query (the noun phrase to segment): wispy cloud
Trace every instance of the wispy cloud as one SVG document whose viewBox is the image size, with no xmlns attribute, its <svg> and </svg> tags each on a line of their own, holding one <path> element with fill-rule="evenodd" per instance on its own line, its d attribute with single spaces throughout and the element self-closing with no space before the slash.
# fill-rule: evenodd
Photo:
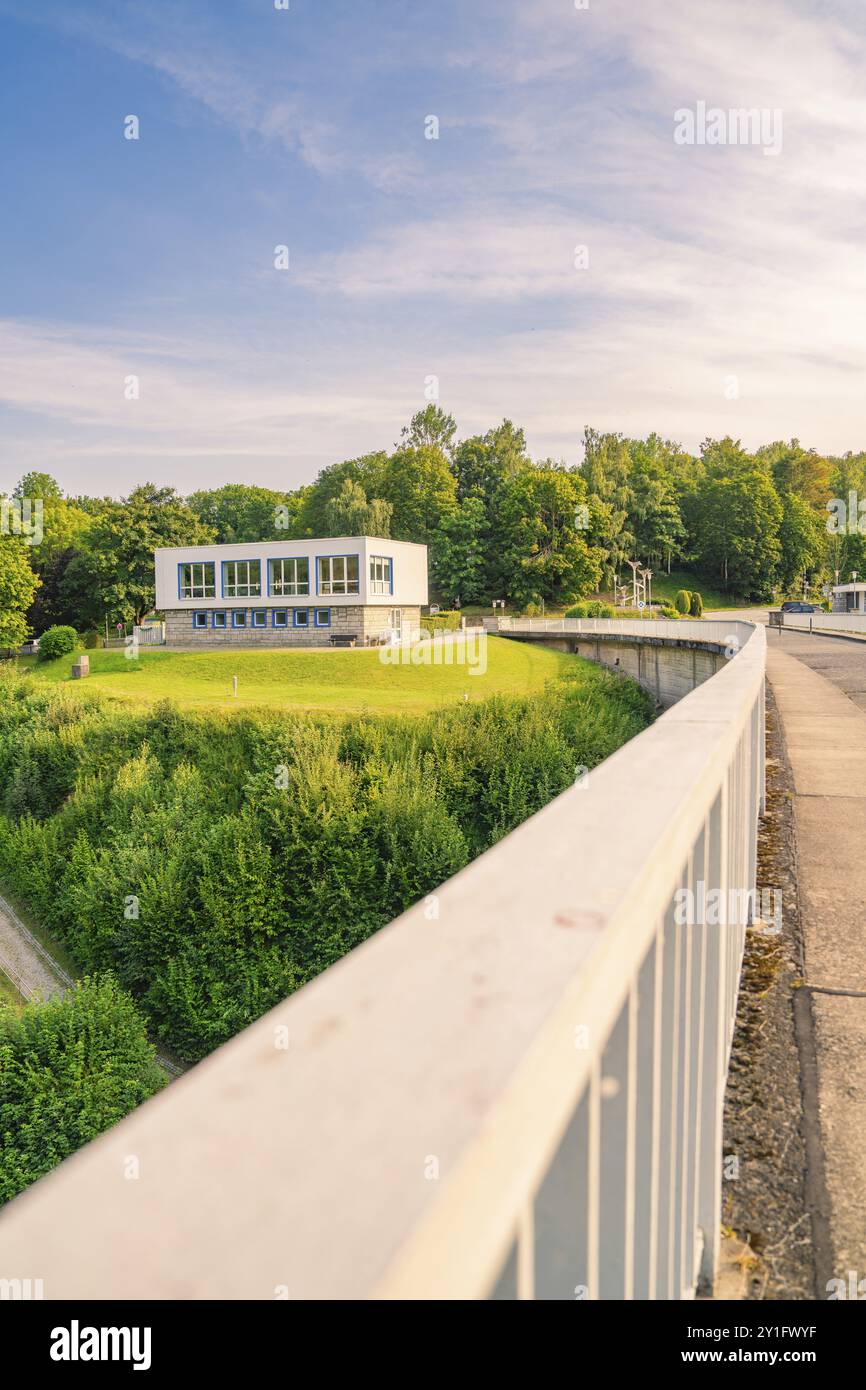
<svg viewBox="0 0 866 1390">
<path fill-rule="evenodd" d="M 6 325 L 0 348 L 15 450 L 69 467 L 127 476 L 146 458 L 173 474 L 227 473 L 238 459 L 263 478 L 300 480 L 326 461 L 391 444 L 433 373 L 464 430 L 483 428 L 507 414 L 526 426 L 534 451 L 577 460 L 583 424 L 638 431 L 656 428 L 695 447 L 706 433 L 733 432 L 752 444 L 791 433 L 829 451 L 863 445 L 860 376 L 866 365 L 862 328 L 866 299 L 862 166 L 866 113 L 861 94 L 866 34 L 860 5 L 738 0 L 700 8 L 685 0 L 643 6 L 612 0 L 579 12 L 563 0 L 440 5 L 434 28 L 403 6 L 384 0 L 380 10 L 335 4 L 329 23 L 294 5 L 289 19 L 250 5 L 228 21 L 222 7 L 178 5 L 50 7 L 43 20 L 95 43 L 155 78 L 211 136 L 215 160 L 265 158 L 250 208 L 226 207 L 238 231 L 211 280 L 187 287 L 197 306 L 129 293 L 124 319 L 113 285 L 87 328 L 70 317 Z M 784 153 L 771 161 L 753 147 L 677 147 L 673 140 L 674 111 L 700 100 L 722 107 L 768 107 L 784 113 Z M 269 244 L 292 240 L 292 271 L 282 280 L 267 272 Z M 123 400 L 123 377 L 141 370 L 141 400 Z M 440 118 L 440 140 L 424 141 L 423 120 L 431 111 Z M 247 228 L 253 204 L 260 211 L 251 252 Z M 589 267 L 575 268 L 575 247 L 588 247 Z"/>
</svg>

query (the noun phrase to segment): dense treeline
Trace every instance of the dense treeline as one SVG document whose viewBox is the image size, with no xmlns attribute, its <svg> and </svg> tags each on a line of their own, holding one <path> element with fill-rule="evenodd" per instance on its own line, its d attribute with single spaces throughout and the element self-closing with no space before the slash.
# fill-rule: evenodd
<svg viewBox="0 0 866 1390">
<path fill-rule="evenodd" d="M 129 995 L 109 975 L 100 979 L 85 980 L 59 1000 L 28 1003 L 20 1012 L 0 1006 L 0 1204 L 10 1199 L 88 1141 L 96 1137 L 161 1088 L 166 1082 L 147 1036 L 144 1020 Z"/>
<path fill-rule="evenodd" d="M 7 671 L 0 678 L 0 878 L 89 973 L 112 969 L 161 1037 L 187 1059 L 203 1056 L 439 884 L 574 781 L 576 767 L 592 767 L 649 722 L 650 702 L 638 686 L 579 662 L 572 677 L 553 682 L 542 696 L 461 705 L 416 719 L 376 718 L 336 720 L 271 713 L 229 716 L 180 712 L 169 704 L 134 712 L 92 694 L 47 690 Z"/>
<path fill-rule="evenodd" d="M 563 604 L 610 586 L 630 558 L 659 569 L 685 568 L 714 581 L 733 596 L 761 600 L 855 570 L 866 573 L 866 548 L 857 515 L 831 534 L 829 499 L 866 498 L 866 453 L 830 459 L 793 441 L 772 443 L 749 454 L 734 439 L 706 440 L 697 456 L 654 433 L 642 440 L 586 429 L 581 466 L 529 458 L 523 432 L 507 420 L 486 433 L 459 440 L 454 419 L 432 404 L 414 417 L 391 453 L 383 451 L 332 464 L 313 483 L 290 492 L 237 483 L 180 497 L 173 489 L 143 484 L 122 500 L 63 497 L 53 478 L 36 472 L 21 479 L 13 496 L 43 500 L 43 539 L 34 547 L 13 536 L 0 536 L 0 645 L 22 640 L 25 610 L 37 633 L 56 623 L 82 629 L 141 619 L 154 603 L 152 553 L 157 546 L 367 533 L 429 544 L 434 597 L 451 607 L 503 599 L 521 608 L 531 603 Z M 40 582 L 34 597 L 32 568 Z"/>
</svg>

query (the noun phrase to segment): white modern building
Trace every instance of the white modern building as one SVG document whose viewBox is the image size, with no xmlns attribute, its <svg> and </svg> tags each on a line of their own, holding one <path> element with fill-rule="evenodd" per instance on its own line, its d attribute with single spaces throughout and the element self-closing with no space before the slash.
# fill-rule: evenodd
<svg viewBox="0 0 866 1390">
<path fill-rule="evenodd" d="M 832 613 L 861 613 L 866 612 L 866 582 L 851 582 L 844 584 L 832 586 Z"/>
<path fill-rule="evenodd" d="M 156 608 L 165 614 L 167 644 L 175 646 L 216 645 L 323 646 L 345 644 L 370 645 L 414 635 L 420 629 L 420 608 L 428 602 L 427 546 L 367 536 L 160 548 L 155 552 Z"/>
</svg>

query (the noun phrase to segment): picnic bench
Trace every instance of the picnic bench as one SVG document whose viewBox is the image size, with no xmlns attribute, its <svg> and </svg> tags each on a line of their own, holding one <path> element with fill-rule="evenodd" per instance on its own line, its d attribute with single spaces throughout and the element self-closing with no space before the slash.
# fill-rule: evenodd
<svg viewBox="0 0 866 1390">
<path fill-rule="evenodd" d="M 336 647 L 355 647 L 357 639 L 355 635 L 351 634 L 332 634 L 330 637 L 330 643 Z"/>
</svg>

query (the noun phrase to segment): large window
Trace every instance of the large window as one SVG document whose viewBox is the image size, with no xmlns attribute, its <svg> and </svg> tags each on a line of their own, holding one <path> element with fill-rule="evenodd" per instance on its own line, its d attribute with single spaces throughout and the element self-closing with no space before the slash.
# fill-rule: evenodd
<svg viewBox="0 0 866 1390">
<path fill-rule="evenodd" d="M 215 562 L 209 562 L 198 562 L 180 563 L 179 568 L 179 598 L 184 599 L 215 598 Z"/>
<path fill-rule="evenodd" d="M 223 597 L 261 597 L 261 564 L 259 560 L 223 561 Z"/>
<path fill-rule="evenodd" d="M 359 559 L 357 555 L 350 556 L 324 556 L 318 558 L 318 592 L 325 595 L 352 594 L 359 594 Z"/>
<path fill-rule="evenodd" d="M 309 560 L 306 556 L 301 558 L 273 559 L 269 561 L 269 593 L 274 596 L 293 596 L 309 594 Z"/>
<path fill-rule="evenodd" d="M 370 594 L 390 594 L 392 590 L 392 562 L 390 558 L 377 556 L 371 556 L 370 561 Z"/>
</svg>

